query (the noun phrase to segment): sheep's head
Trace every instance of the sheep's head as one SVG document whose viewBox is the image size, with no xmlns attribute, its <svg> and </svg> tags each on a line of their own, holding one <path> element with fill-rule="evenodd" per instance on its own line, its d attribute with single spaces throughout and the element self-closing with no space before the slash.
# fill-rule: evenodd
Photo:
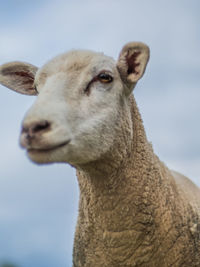
<svg viewBox="0 0 200 267">
<path fill-rule="evenodd" d="M 30 64 L 19 62 L 13 62 L 5 64 L 0 67 L 0 83 L 9 88 L 23 94 L 32 95 L 37 95 L 36 101 L 26 114 L 22 124 L 22 130 L 20 138 L 21 146 L 27 150 L 29 158 L 35 162 L 39 163 L 60 162 L 67 162 L 74 165 L 85 163 L 99 158 L 111 148 L 113 144 L 113 140 L 121 126 L 119 120 L 123 110 L 127 108 L 128 98 L 137 82 L 142 76 L 149 58 L 149 50 L 147 46 L 141 43 L 129 43 L 122 49 L 117 64 L 113 59 L 102 54 L 88 51 L 72 51 L 57 57 L 46 64 L 40 69 Z"/>
</svg>

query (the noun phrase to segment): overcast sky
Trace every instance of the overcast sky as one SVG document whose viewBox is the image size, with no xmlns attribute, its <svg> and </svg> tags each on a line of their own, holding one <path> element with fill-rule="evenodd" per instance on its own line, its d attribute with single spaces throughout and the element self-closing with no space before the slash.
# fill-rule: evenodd
<svg viewBox="0 0 200 267">
<path fill-rule="evenodd" d="M 100 51 L 117 59 L 120 50 L 125 43 L 131 41 L 142 41 L 148 44 L 151 50 L 151 58 L 144 76 L 135 89 L 134 93 L 143 118 L 148 138 L 153 144 L 155 151 L 168 166 L 181 172 L 190 177 L 196 184 L 200 185 L 200 107 L 199 103 L 200 95 L 200 2 L 196 0 L 148 0 L 114 0 L 88 1 L 46 0 L 40 1 L 8 0 L 0 2 L 0 64 L 16 60 L 25 61 L 40 66 L 55 55 L 74 48 L 89 49 Z M 20 149 L 18 143 L 20 128 L 20 124 L 25 112 L 34 100 L 34 97 L 22 96 L 0 86 L 0 117 L 1 131 L 0 146 L 1 150 L 0 163 L 0 261 L 7 260 L 17 263 L 19 267 L 71 267 L 73 236 L 76 220 L 78 204 L 78 188 L 74 170 L 66 164 L 57 164 L 45 166 L 36 166 L 28 160 L 24 151 Z"/>
</svg>

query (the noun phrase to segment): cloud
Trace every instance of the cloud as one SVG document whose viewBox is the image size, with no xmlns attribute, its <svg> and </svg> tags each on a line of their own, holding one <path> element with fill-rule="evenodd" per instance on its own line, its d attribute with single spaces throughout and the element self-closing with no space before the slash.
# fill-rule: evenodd
<svg viewBox="0 0 200 267">
<path fill-rule="evenodd" d="M 166 60 L 169 59 L 169 51 L 176 63 L 181 62 L 185 59 L 189 65 L 199 64 L 198 59 L 194 56 L 190 56 L 198 50 L 197 29 L 198 25 L 197 22 L 198 14 L 192 5 L 185 7 L 180 0 L 175 2 L 169 1 L 167 3 L 155 1 L 148 2 L 144 1 L 137 2 L 129 0 L 125 2 L 121 0 L 116 2 L 112 0 L 109 3 L 104 0 L 99 2 L 91 1 L 77 1 L 74 3 L 67 1 L 47 1 L 31 12 L 27 12 L 21 19 L 17 19 L 15 28 L 10 22 L 7 26 L 6 21 L 2 21 L 3 27 L 1 38 L 5 49 L 8 44 L 6 51 L 14 52 L 23 57 L 28 55 L 28 51 L 37 58 L 43 57 L 46 60 L 49 55 L 52 56 L 56 52 L 58 53 L 73 48 L 84 48 L 101 50 L 116 57 L 122 45 L 126 42 L 132 40 L 142 40 L 148 42 L 152 46 L 152 50 L 155 51 Z M 185 49 L 189 49 L 190 53 Z"/>
<path fill-rule="evenodd" d="M 0 242 L 0 259 L 7 258 L 17 262 L 22 266 L 47 266 L 51 267 L 58 266 L 66 266 L 66 261 L 70 261 L 72 253 L 73 236 L 77 214 L 78 198 L 78 187 L 76 181 L 74 170 L 66 165 L 55 165 L 38 168 L 39 167 L 29 163 L 25 157 L 15 170 L 16 172 L 9 175 L 9 171 L 6 172 L 7 176 L 0 180 L 0 197 L 1 201 L 0 218 L 0 233 L 1 237 Z M 41 265 L 37 265 L 39 261 Z"/>
</svg>

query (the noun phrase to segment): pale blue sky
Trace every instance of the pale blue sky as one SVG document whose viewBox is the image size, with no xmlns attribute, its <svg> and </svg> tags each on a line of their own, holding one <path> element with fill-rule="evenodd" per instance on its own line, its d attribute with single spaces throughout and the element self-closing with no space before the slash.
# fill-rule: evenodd
<svg viewBox="0 0 200 267">
<path fill-rule="evenodd" d="M 103 52 L 117 58 L 121 48 L 128 41 L 142 41 L 148 44 L 151 50 L 151 58 L 144 77 L 138 84 L 134 93 L 143 118 L 148 137 L 158 155 L 169 167 L 177 170 L 192 178 L 200 186 L 200 125 L 199 121 L 200 107 L 199 103 L 200 95 L 200 19 L 199 15 L 200 5 L 199 0 L 149 0 L 126 0 L 94 1 L 90 0 L 82 1 L 47 0 L 43 1 L 8 0 L 0 2 L 0 64 L 10 61 L 17 60 L 25 61 L 40 66 L 57 54 L 75 48 L 90 49 Z M 7 259 L 17 263 L 20 267 L 71 267 L 73 236 L 78 206 L 78 188 L 75 176 L 75 170 L 65 164 L 56 164 L 45 166 L 38 166 L 31 163 L 18 145 L 20 124 L 25 112 L 35 98 L 19 95 L 0 86 L 0 115 L 1 131 L 0 146 L 1 150 L 0 163 L 0 262 Z"/>
</svg>

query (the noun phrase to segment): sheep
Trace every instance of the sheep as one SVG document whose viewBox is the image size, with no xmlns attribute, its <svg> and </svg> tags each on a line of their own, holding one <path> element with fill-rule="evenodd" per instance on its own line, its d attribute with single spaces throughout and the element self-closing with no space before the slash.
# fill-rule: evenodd
<svg viewBox="0 0 200 267">
<path fill-rule="evenodd" d="M 73 267 L 124 266 L 144 266 L 148 267 L 183 266 L 200 266 L 200 189 L 184 176 L 167 168 L 154 153 L 152 146 L 148 141 L 140 114 L 132 92 L 138 81 L 144 74 L 149 58 L 149 47 L 141 42 L 131 42 L 124 46 L 117 61 L 101 53 L 84 50 L 73 50 L 54 58 L 39 69 L 33 65 L 21 62 L 13 62 L 5 64 L 0 67 L 0 83 L 18 93 L 37 96 L 36 100 L 23 119 L 20 144 L 27 152 L 28 157 L 34 162 L 40 164 L 56 162 L 65 162 L 76 168 L 77 176 L 80 192 L 79 212 L 74 240 L 73 257 Z"/>
</svg>

